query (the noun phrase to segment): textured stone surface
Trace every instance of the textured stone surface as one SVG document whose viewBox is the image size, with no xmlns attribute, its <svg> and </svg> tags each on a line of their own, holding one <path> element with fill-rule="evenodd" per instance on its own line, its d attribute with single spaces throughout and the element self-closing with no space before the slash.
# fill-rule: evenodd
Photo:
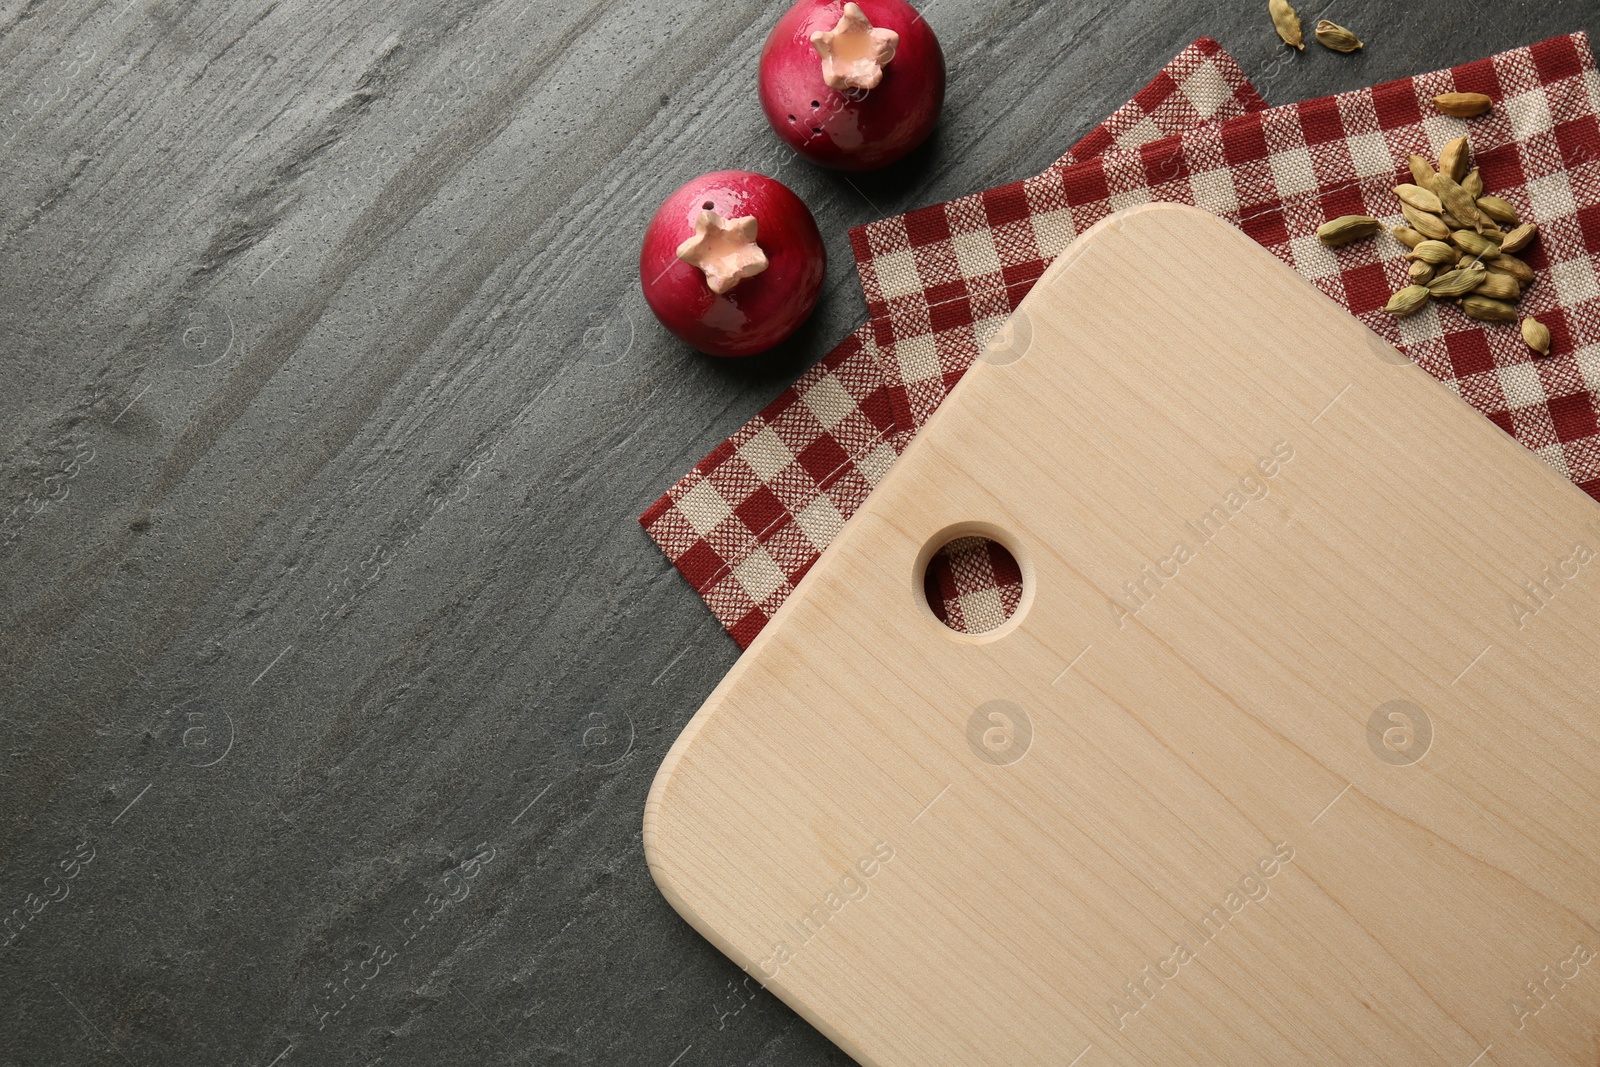
<svg viewBox="0 0 1600 1067">
<path fill-rule="evenodd" d="M 1316 47 L 1285 61 L 1263 3 L 1054 3 L 936 0 L 923 6 L 952 68 L 944 122 L 933 143 L 887 173 L 843 179 L 795 162 L 764 127 L 754 89 L 756 54 L 777 6 L 758 4 L 351 3 L 0 0 L 0 731 L 0 908 L 17 934 L 0 953 L 0 1064 L 60 1064 L 844 1064 L 845 1058 L 694 934 L 653 890 L 640 848 L 641 805 L 660 757 L 737 652 L 635 523 L 647 503 L 865 315 L 844 239 L 847 225 L 1038 171 L 1197 35 L 1217 36 L 1275 104 L 1459 62 L 1560 32 L 1600 26 L 1591 0 L 1526 5 L 1363 2 L 1322 11 L 1369 42 L 1352 58 Z M 695 173 L 725 166 L 767 170 L 811 204 L 833 257 L 819 314 L 786 349 L 755 362 L 721 363 L 686 352 L 650 319 L 634 276 L 638 234 L 660 198 Z"/>
</svg>

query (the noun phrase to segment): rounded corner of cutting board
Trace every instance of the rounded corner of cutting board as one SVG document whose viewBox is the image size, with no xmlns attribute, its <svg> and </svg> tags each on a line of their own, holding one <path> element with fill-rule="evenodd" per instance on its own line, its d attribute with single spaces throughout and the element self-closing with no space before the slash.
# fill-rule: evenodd
<svg viewBox="0 0 1600 1067">
<path fill-rule="evenodd" d="M 750 972 L 751 962 L 729 939 L 716 922 L 705 913 L 690 882 L 680 877 L 680 872 L 693 866 L 693 860 L 679 850 L 687 835 L 678 831 L 670 791 L 676 782 L 674 772 L 685 751 L 683 743 L 701 716 L 697 714 L 668 754 L 651 785 L 644 808 L 642 827 L 642 843 L 648 870 L 658 890 L 675 912 L 699 934 L 742 969 Z M 702 822 L 695 825 L 704 830 Z"/>
<path fill-rule="evenodd" d="M 677 914 L 727 955 L 729 950 L 720 941 L 690 901 L 686 887 L 674 873 L 676 866 L 672 860 L 672 835 L 663 835 L 661 824 L 661 805 L 652 786 L 651 799 L 646 803 L 642 838 L 647 867 L 657 889 Z"/>
<path fill-rule="evenodd" d="M 669 792 L 672 782 L 673 772 L 680 756 L 682 737 L 675 743 L 655 775 L 645 801 L 642 825 L 642 844 L 648 868 L 659 889 L 681 914 L 684 909 L 680 903 L 681 895 L 671 873 L 671 821 Z"/>
<path fill-rule="evenodd" d="M 659 890 L 677 912 L 705 935 L 711 937 L 690 901 L 688 891 L 674 873 L 679 867 L 674 849 L 680 836 L 674 832 L 676 817 L 672 794 L 690 768 L 684 765 L 689 758 L 696 736 L 711 716 L 713 700 L 708 699 L 685 726 L 658 768 L 646 798 L 642 823 L 642 844 L 648 868 Z"/>
<path fill-rule="evenodd" d="M 770 623 L 740 657 L 718 685 L 685 724 L 659 765 L 646 798 L 642 823 L 642 841 L 648 867 L 657 885 L 679 913 L 704 933 L 705 929 L 687 900 L 687 891 L 674 878 L 675 846 L 680 837 L 673 831 L 680 814 L 673 795 L 678 791 L 689 787 L 691 776 L 716 776 L 719 760 L 718 755 L 697 748 L 702 733 L 729 705 L 728 694 L 737 692 L 743 678 L 777 628 Z M 690 818 L 696 830 L 704 830 L 704 823 L 698 815 Z"/>
</svg>

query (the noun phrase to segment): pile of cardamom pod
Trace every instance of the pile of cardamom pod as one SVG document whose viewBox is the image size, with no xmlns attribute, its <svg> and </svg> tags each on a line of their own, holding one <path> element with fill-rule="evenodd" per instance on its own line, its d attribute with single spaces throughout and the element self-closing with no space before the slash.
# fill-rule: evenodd
<svg viewBox="0 0 1600 1067">
<path fill-rule="evenodd" d="M 1529 246 L 1538 235 L 1535 225 L 1521 222 L 1512 204 L 1485 191 L 1478 168 L 1472 167 L 1465 135 L 1446 144 L 1437 170 L 1422 156 L 1412 155 L 1408 158 L 1414 181 L 1394 188 L 1407 225 L 1393 230 L 1394 237 L 1407 248 L 1408 273 L 1412 283 L 1393 295 L 1384 310 L 1397 318 L 1414 314 L 1431 299 L 1454 299 L 1464 314 L 1479 321 L 1517 323 L 1519 316 L 1514 304 L 1535 280 L 1535 271 L 1515 254 Z M 1384 226 L 1375 218 L 1351 215 L 1335 219 L 1318 228 L 1317 235 L 1324 245 L 1335 247 L 1378 234 Z M 1548 355 L 1551 344 L 1550 330 L 1532 317 L 1521 319 L 1522 338 L 1537 354 Z"/>
</svg>

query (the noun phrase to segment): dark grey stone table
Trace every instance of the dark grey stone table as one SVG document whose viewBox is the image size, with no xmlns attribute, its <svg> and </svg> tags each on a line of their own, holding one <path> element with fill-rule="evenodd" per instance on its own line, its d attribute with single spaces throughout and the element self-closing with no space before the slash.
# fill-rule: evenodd
<svg viewBox="0 0 1600 1067">
<path fill-rule="evenodd" d="M 1260 2 L 1082 4 L 936 0 L 924 6 L 952 68 L 948 103 L 936 140 L 892 171 L 847 182 L 788 158 L 765 128 L 754 92 L 756 54 L 778 7 L 753 2 L 560 6 L 547 0 L 181 3 L 176 0 L 0 0 L 0 731 L 0 1017 L 0 1064 L 393 1064 L 800 1065 L 849 1061 L 689 929 L 654 890 L 640 849 L 641 804 L 662 754 L 738 652 L 635 521 L 671 482 L 865 316 L 844 233 L 849 225 L 1038 171 L 1197 35 L 1218 37 L 1275 104 L 1424 71 L 1573 29 L 1600 30 L 1594 0 L 1302 6 L 1358 29 L 1370 47 L 1352 58 L 1313 47 L 1285 64 Z M 829 245 L 828 287 L 814 320 L 780 352 L 748 363 L 707 360 L 671 340 L 647 314 L 635 275 L 638 235 L 660 198 L 697 172 L 741 165 L 774 172 L 811 204 Z"/>
</svg>

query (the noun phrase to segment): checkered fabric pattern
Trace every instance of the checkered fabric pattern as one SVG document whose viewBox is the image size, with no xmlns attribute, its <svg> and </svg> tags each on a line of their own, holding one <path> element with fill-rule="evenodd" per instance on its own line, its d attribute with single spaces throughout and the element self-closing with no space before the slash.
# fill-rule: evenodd
<svg viewBox="0 0 1600 1067">
<path fill-rule="evenodd" d="M 644 526 L 741 647 L 746 648 L 899 455 L 882 369 L 869 340 L 864 342 L 858 331 L 757 416 L 715 449 L 640 518 Z"/>
<path fill-rule="evenodd" d="M 1020 566 L 1010 552 L 996 542 L 976 536 L 959 538 L 944 546 L 936 559 L 931 561 L 925 576 L 925 597 L 937 617 L 948 626 L 961 632 L 982 633 L 996 628 L 1014 614 L 1020 603 L 1023 587 Z"/>
<path fill-rule="evenodd" d="M 890 390 L 872 322 L 862 326 L 763 411 L 710 454 L 645 512 L 640 521 L 741 647 L 747 647 L 903 449 L 915 430 L 905 415 L 904 390 Z M 1070 166 L 1110 150 L 1160 139 L 1201 124 L 1261 110 L 1266 106 L 1232 58 L 1213 41 L 1200 39 L 1173 59 L 1139 94 L 1071 148 L 1055 166 Z M 950 545 L 929 570 L 937 613 L 956 629 L 983 630 L 996 625 L 1015 609 L 1022 581 L 1007 553 L 992 554 L 980 543 Z"/>
</svg>

